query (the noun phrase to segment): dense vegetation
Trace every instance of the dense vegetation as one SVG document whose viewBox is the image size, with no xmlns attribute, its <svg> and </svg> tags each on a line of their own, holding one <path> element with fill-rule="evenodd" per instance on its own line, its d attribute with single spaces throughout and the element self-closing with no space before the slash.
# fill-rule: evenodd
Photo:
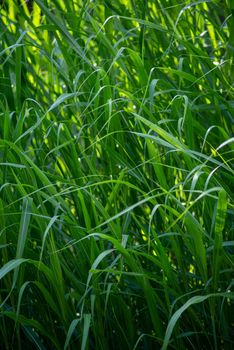
<svg viewBox="0 0 234 350">
<path fill-rule="evenodd" d="M 23 0 L 6 0 L 1 2 L 0 19 L 0 295 L 0 325 L 1 349 L 130 349 L 230 349 L 234 347 L 233 293 L 234 171 L 233 119 L 234 115 L 234 1 L 116 0 L 37 0 L 27 2 Z"/>
</svg>

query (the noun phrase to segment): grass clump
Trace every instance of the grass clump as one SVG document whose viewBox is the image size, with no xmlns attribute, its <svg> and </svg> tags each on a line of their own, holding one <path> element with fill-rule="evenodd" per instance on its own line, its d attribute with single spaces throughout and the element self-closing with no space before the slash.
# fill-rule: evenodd
<svg viewBox="0 0 234 350">
<path fill-rule="evenodd" d="M 234 9 L 231 1 L 192 2 L 160 1 L 62 1 L 38 0 L 26 2 L 19 0 L 7 0 L 1 3 L 0 20 L 1 65 L 0 70 L 0 260 L 0 332 L 2 349 L 199 349 L 231 349 L 233 345 L 233 319 L 231 309 L 233 305 L 233 220 L 234 214 L 233 149 L 233 67 Z"/>
</svg>

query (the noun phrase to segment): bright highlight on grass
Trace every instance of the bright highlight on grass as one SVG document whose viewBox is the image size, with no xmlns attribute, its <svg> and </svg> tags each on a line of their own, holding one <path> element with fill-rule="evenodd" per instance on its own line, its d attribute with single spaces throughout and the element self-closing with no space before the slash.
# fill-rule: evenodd
<svg viewBox="0 0 234 350">
<path fill-rule="evenodd" d="M 4 0 L 0 6 L 0 322 L 1 349 L 81 350 L 200 349 L 225 350 L 234 348 L 233 290 L 234 216 L 234 88 L 233 84 L 234 8 L 232 1 L 211 1 L 137 0 L 98 1 L 78 0 Z"/>
</svg>

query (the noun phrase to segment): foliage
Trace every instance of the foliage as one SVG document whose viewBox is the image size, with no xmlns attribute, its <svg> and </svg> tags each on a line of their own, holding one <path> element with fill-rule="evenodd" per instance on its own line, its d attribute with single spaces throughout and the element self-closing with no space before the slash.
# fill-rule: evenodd
<svg viewBox="0 0 234 350">
<path fill-rule="evenodd" d="M 7 349 L 183 349 L 232 349 L 233 343 L 232 293 L 234 210 L 233 131 L 234 100 L 233 88 L 234 8 L 231 1 L 120 0 L 115 1 L 65 0 L 4 0 L 0 6 L 0 61 L 0 260 L 0 329 L 2 348 Z"/>
</svg>

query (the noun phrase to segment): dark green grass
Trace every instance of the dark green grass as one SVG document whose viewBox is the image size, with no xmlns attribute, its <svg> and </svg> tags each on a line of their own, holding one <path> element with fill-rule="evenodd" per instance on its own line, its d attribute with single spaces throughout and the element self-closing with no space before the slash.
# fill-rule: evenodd
<svg viewBox="0 0 234 350">
<path fill-rule="evenodd" d="M 28 3 L 8 0 L 1 3 L 0 18 L 0 244 L 0 325 L 1 345 L 3 349 L 216 349 L 233 349 L 233 288 L 234 174 L 233 117 L 234 107 L 233 66 L 234 8 L 232 2 L 208 1 L 191 2 L 161 1 L 52 1 L 38 0 Z"/>
</svg>

